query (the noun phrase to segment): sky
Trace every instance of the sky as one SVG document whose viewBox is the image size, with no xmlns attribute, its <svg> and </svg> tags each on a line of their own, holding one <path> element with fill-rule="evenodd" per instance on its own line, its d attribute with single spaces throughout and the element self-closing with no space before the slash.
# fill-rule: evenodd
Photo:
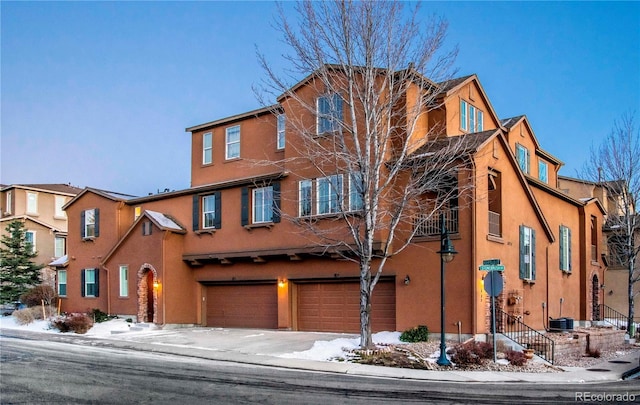
<svg viewBox="0 0 640 405">
<path fill-rule="evenodd" d="M 186 128 L 262 107 L 251 87 L 267 78 L 256 57 L 257 48 L 276 69 L 285 67 L 282 55 L 288 52 L 274 26 L 276 7 L 274 2 L 223 1 L 175 2 L 23 2 L 1 1 L 0 182 L 4 184 L 66 183 L 79 187 L 87 186 L 141 196 L 167 189 L 174 190 L 190 188 L 190 136 Z M 599 145 L 622 114 L 635 112 L 640 117 L 640 2 L 448 2 L 423 2 L 421 16 L 425 20 L 435 13 L 450 22 L 444 50 L 458 45 L 457 76 L 476 73 L 500 119 L 526 114 L 543 149 L 565 162 L 561 175 L 576 177 L 588 159 L 590 147 Z M 293 4 L 287 2 L 284 9 L 291 10 Z"/>
</svg>

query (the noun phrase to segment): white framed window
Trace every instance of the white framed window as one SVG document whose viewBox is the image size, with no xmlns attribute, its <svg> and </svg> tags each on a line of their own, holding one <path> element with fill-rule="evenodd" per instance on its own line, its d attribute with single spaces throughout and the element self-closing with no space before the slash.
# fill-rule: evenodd
<svg viewBox="0 0 640 405">
<path fill-rule="evenodd" d="M 469 114 L 468 112 L 469 120 L 469 125 L 468 127 L 470 132 L 476 132 L 476 109 L 473 105 L 469 105 Z"/>
<path fill-rule="evenodd" d="M 529 150 L 521 144 L 516 144 L 516 157 L 519 165 L 521 169 L 524 173 L 528 174 L 530 173 L 529 156 Z"/>
<path fill-rule="evenodd" d="M 202 225 L 204 229 L 216 227 L 216 194 L 211 194 L 213 195 L 202 196 Z"/>
<path fill-rule="evenodd" d="M 64 256 L 66 253 L 66 238 L 64 237 L 56 236 L 54 240 L 54 257 L 58 258 Z"/>
<path fill-rule="evenodd" d="M 303 217 L 312 215 L 312 180 L 301 180 L 299 183 L 299 216 Z"/>
<path fill-rule="evenodd" d="M 316 109 L 317 119 L 316 124 L 317 134 L 320 135 L 331 132 L 337 131 L 340 127 L 340 123 L 343 119 L 343 112 L 342 99 L 339 94 L 333 94 L 318 97 L 316 100 Z"/>
<path fill-rule="evenodd" d="M 232 127 L 226 128 L 226 156 L 225 154 L 227 160 L 231 159 L 240 158 L 240 126 L 234 126 Z"/>
<path fill-rule="evenodd" d="M 36 214 L 38 213 L 38 194 L 35 192 L 27 192 L 26 209 L 27 213 Z"/>
<path fill-rule="evenodd" d="M 273 208 L 273 188 L 270 186 L 252 189 L 252 194 L 253 210 L 252 223 L 261 223 L 272 222 Z"/>
<path fill-rule="evenodd" d="M 351 172 L 349 178 L 349 211 L 358 211 L 363 209 L 364 205 L 363 196 L 364 190 L 364 186 L 362 178 L 362 174 L 359 172 Z"/>
<path fill-rule="evenodd" d="M 328 214 L 340 212 L 343 198 L 343 180 L 342 175 L 333 175 L 328 177 L 318 178 L 316 184 L 317 206 L 316 211 L 318 215 Z"/>
<path fill-rule="evenodd" d="M 96 214 L 97 210 L 95 209 L 83 210 L 83 238 L 89 238 L 96 237 Z"/>
<path fill-rule="evenodd" d="M 477 109 L 476 124 L 476 132 L 482 132 L 483 130 L 483 113 L 482 111 Z"/>
<path fill-rule="evenodd" d="M 212 162 L 212 141 L 213 141 L 211 132 L 206 132 L 208 133 L 203 134 L 203 139 L 202 143 L 203 151 L 203 161 L 202 159 L 203 164 L 211 164 Z"/>
<path fill-rule="evenodd" d="M 8 214 L 12 214 L 12 208 L 13 196 L 12 191 L 8 191 L 6 194 L 6 203 L 5 212 Z"/>
<path fill-rule="evenodd" d="M 124 265 L 120 265 L 119 268 L 119 296 L 122 297 L 127 297 L 128 295 L 128 266 Z"/>
<path fill-rule="evenodd" d="M 460 100 L 460 128 L 465 131 L 468 130 L 467 117 L 467 102 L 464 100 Z"/>
<path fill-rule="evenodd" d="M 66 202 L 66 198 L 62 196 L 55 196 L 54 199 L 54 216 L 60 218 L 66 218 L 66 214 L 64 210 L 62 208 Z"/>
<path fill-rule="evenodd" d="M 57 273 L 57 292 L 59 296 L 63 297 L 67 295 L 67 271 L 65 270 L 58 270 Z"/>
<path fill-rule="evenodd" d="M 99 278 L 98 269 L 84 269 L 81 274 L 82 280 L 82 292 L 84 297 L 99 297 Z"/>
<path fill-rule="evenodd" d="M 538 168 L 539 180 L 543 182 L 548 183 L 548 164 L 540 159 L 538 166 Z"/>
<path fill-rule="evenodd" d="M 559 234 L 560 232 L 559 243 L 560 255 L 559 264 L 560 270 L 568 273 L 572 271 L 571 254 L 571 229 L 565 226 L 560 225 Z"/>
<path fill-rule="evenodd" d="M 520 260 L 519 267 L 520 279 L 531 281 L 535 280 L 535 230 L 526 226 L 522 225 L 520 227 Z"/>
<path fill-rule="evenodd" d="M 36 231 L 32 231 L 28 230 L 26 231 L 25 232 L 25 243 L 30 245 L 31 247 L 30 252 L 35 254 L 36 250 Z"/>
<path fill-rule="evenodd" d="M 286 118 L 285 114 L 279 114 L 277 117 L 277 149 L 281 150 L 285 148 L 285 128 Z"/>
</svg>

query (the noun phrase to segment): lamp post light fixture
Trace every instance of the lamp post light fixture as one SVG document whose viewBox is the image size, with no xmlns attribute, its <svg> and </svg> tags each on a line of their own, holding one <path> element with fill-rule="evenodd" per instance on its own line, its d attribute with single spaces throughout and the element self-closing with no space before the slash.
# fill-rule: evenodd
<svg viewBox="0 0 640 405">
<path fill-rule="evenodd" d="M 450 366 L 451 364 L 446 355 L 445 326 L 445 264 L 453 261 L 454 255 L 458 253 L 455 249 L 449 238 L 448 232 L 445 225 L 445 218 L 443 212 L 440 215 L 440 232 L 441 246 L 439 251 L 441 264 L 441 331 L 440 354 L 437 364 L 443 366 Z"/>
</svg>

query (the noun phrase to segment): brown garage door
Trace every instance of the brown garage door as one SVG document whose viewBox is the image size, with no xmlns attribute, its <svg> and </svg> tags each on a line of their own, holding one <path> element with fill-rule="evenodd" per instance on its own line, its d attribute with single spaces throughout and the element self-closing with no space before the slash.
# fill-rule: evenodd
<svg viewBox="0 0 640 405">
<path fill-rule="evenodd" d="M 359 304 L 360 295 L 359 290 L 359 283 L 355 282 L 344 283 L 326 282 L 328 283 L 306 283 L 297 285 L 297 317 L 299 330 L 310 331 L 345 332 L 358 333 L 360 327 Z M 374 290 L 372 301 L 372 328 L 373 332 L 382 331 L 395 331 L 396 327 L 395 312 L 395 283 L 391 281 L 384 281 L 377 284 Z"/>
<path fill-rule="evenodd" d="M 249 328 L 277 329 L 278 314 L 277 309 L 277 288 L 275 284 L 262 284 L 258 285 L 208 286 L 207 291 L 207 326 Z"/>
</svg>

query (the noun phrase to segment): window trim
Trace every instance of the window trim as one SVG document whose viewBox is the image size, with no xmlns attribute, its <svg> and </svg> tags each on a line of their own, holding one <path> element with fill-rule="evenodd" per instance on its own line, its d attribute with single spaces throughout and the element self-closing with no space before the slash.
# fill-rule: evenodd
<svg viewBox="0 0 640 405">
<path fill-rule="evenodd" d="M 211 233 L 222 227 L 221 193 L 219 190 L 208 194 L 193 194 L 192 213 L 192 230 L 197 233 Z M 209 196 L 214 196 L 214 210 L 213 227 L 205 227 L 204 199 Z"/>
<path fill-rule="evenodd" d="M 349 206 L 348 205 L 349 211 L 362 211 L 364 208 L 364 185 L 361 172 L 350 172 L 348 180 Z M 356 182 L 360 183 L 362 190 L 358 190 Z"/>
<path fill-rule="evenodd" d="M 530 156 L 528 148 L 521 144 L 516 142 L 516 157 L 518 164 L 520 168 L 524 173 L 529 174 L 530 172 Z M 521 153 L 522 157 L 523 160 L 521 160 Z M 524 165 L 526 167 L 521 167 Z"/>
<path fill-rule="evenodd" d="M 5 203 L 6 203 L 5 212 L 7 214 L 11 215 L 13 211 L 12 212 L 13 198 L 13 194 L 12 190 L 8 190 L 5 197 L 6 198 Z"/>
<path fill-rule="evenodd" d="M 30 243 L 31 245 L 31 253 L 36 253 L 37 251 L 36 244 L 37 240 L 36 239 L 37 235 L 36 231 L 30 230 L 25 230 L 25 243 Z M 31 241 L 27 241 L 27 234 L 31 235 Z"/>
<path fill-rule="evenodd" d="M 520 279 L 529 282 L 534 282 L 536 278 L 536 253 L 535 229 L 529 227 L 524 225 L 520 225 L 519 263 L 519 273 Z M 525 253 L 525 245 L 526 247 L 528 242 L 529 251 Z"/>
<path fill-rule="evenodd" d="M 236 125 L 225 128 L 225 159 L 228 160 L 239 159 L 241 155 L 240 149 L 241 141 L 241 132 L 240 125 Z M 237 143 L 237 155 L 230 155 L 230 147 L 236 145 Z M 230 135 L 234 135 L 237 129 L 237 140 L 231 141 L 229 139 Z"/>
<path fill-rule="evenodd" d="M 340 122 L 344 119 L 343 108 L 343 100 L 339 93 L 323 94 L 316 98 L 316 134 L 319 136 L 330 133 L 334 133 L 340 129 Z M 326 106 L 327 110 L 326 112 L 320 108 Z"/>
<path fill-rule="evenodd" d="M 274 202 L 273 193 L 273 186 L 265 186 L 263 187 L 256 187 L 251 190 L 252 200 L 251 204 L 252 220 L 252 224 L 258 224 L 273 223 L 273 206 Z M 257 213 L 261 213 L 262 219 L 258 219 Z M 260 202 L 260 208 L 258 205 Z"/>
<path fill-rule="evenodd" d="M 99 297 L 99 269 L 95 268 L 89 268 L 87 269 L 83 269 L 81 273 L 81 281 L 82 297 L 96 298 Z M 89 294 L 88 285 L 94 285 L 95 287 L 93 293 L 93 295 Z M 89 274 L 93 274 L 93 283 L 89 283 L 87 275 Z"/>
<path fill-rule="evenodd" d="M 313 215 L 313 180 L 309 179 L 303 179 L 298 182 L 298 217 L 309 217 Z M 304 195 L 303 192 L 304 190 L 308 190 L 308 195 Z M 304 212 L 308 209 L 308 213 Z"/>
<path fill-rule="evenodd" d="M 128 265 L 120 265 L 119 268 L 119 297 L 128 297 Z"/>
<path fill-rule="evenodd" d="M 91 209 L 83 210 L 81 214 L 82 238 L 85 239 L 91 239 L 95 238 L 99 236 L 99 210 L 96 208 Z M 87 213 L 93 212 L 93 221 L 89 223 Z M 93 231 L 90 236 L 88 230 L 91 229 L 89 225 L 93 225 Z"/>
<path fill-rule="evenodd" d="M 329 215 L 341 213 L 344 200 L 344 191 L 343 174 L 337 174 L 318 178 L 316 180 L 316 215 Z M 326 199 L 321 193 L 321 189 L 324 183 L 328 184 L 327 194 Z M 328 211 L 326 212 L 321 211 L 321 204 L 324 204 L 326 201 Z"/>
<path fill-rule="evenodd" d="M 56 195 L 54 197 L 54 217 L 57 218 L 66 219 L 66 213 L 62 208 L 65 204 L 66 200 L 64 196 L 60 196 Z"/>
<path fill-rule="evenodd" d="M 26 213 L 29 214 L 38 214 L 38 193 L 36 192 L 27 191 L 26 200 Z M 30 198 L 31 196 L 33 196 L 33 204 Z"/>
<path fill-rule="evenodd" d="M 277 124 L 277 133 L 276 146 L 277 150 L 284 150 L 286 143 L 286 118 L 285 114 L 278 114 L 276 118 Z"/>
<path fill-rule="evenodd" d="M 58 258 L 64 256 L 66 253 L 66 237 L 56 236 L 54 238 L 54 257 Z M 57 251 L 59 250 L 58 242 L 61 241 L 62 243 L 61 252 Z M 58 253 L 63 253 L 59 255 L 58 254 Z"/>
<path fill-rule="evenodd" d="M 548 174 L 549 170 L 549 166 L 547 162 L 543 160 L 538 160 L 538 179 L 543 182 L 547 184 L 549 184 L 549 178 Z M 541 170 L 544 166 L 544 179 L 542 175 L 542 170 Z"/>
<path fill-rule="evenodd" d="M 559 230 L 559 269 L 567 274 L 572 272 L 571 241 L 571 229 L 563 225 L 560 225 Z"/>
<path fill-rule="evenodd" d="M 461 130 L 466 131 L 468 131 L 468 103 L 465 99 L 460 99 L 460 126 Z"/>
<path fill-rule="evenodd" d="M 57 292 L 60 297 L 65 297 L 67 296 L 68 284 L 68 275 L 67 270 L 58 270 L 57 273 Z M 61 290 L 61 286 L 64 285 L 64 294 Z M 63 278 L 64 278 L 64 282 L 65 283 L 61 283 Z M 62 276 L 64 273 L 64 277 L 60 276 Z"/>
<path fill-rule="evenodd" d="M 205 132 L 202 137 L 202 165 L 208 165 L 213 163 L 213 132 Z M 207 146 L 207 138 L 209 141 L 209 146 Z"/>
<path fill-rule="evenodd" d="M 214 194 L 205 195 L 201 197 L 202 208 L 201 213 L 202 211 L 202 229 L 216 229 L 216 216 L 217 218 L 216 205 L 217 196 L 214 192 Z M 206 215 L 210 215 L 209 218 L 209 222 Z M 213 206 L 210 206 L 211 202 Z"/>
</svg>

